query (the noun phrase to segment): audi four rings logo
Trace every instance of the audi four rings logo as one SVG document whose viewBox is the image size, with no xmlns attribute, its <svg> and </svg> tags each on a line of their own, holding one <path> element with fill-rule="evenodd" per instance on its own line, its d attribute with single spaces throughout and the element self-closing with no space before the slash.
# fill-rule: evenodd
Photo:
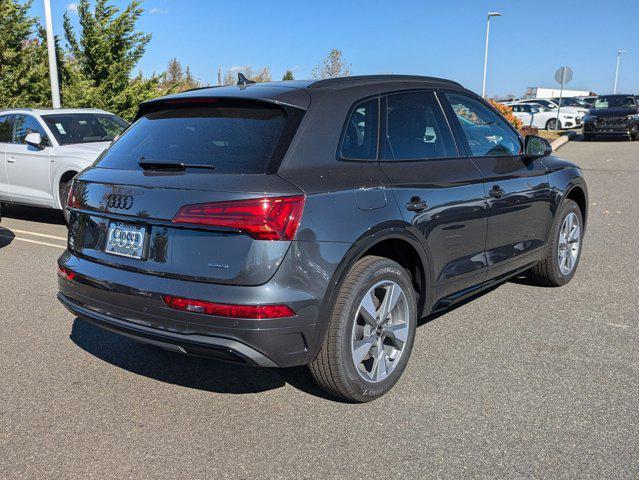
<svg viewBox="0 0 639 480">
<path fill-rule="evenodd" d="M 110 194 L 107 198 L 107 206 L 110 208 L 115 208 L 128 210 L 132 207 L 133 203 L 133 197 L 130 195 Z"/>
</svg>

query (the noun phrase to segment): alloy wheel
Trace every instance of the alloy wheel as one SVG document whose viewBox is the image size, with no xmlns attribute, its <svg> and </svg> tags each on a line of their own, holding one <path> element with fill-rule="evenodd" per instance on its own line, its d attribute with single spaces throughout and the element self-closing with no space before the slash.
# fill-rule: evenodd
<svg viewBox="0 0 639 480">
<path fill-rule="evenodd" d="M 361 301 L 355 316 L 351 340 L 351 354 L 353 363 L 359 375 L 367 382 L 379 382 L 384 380 L 392 373 L 404 351 L 409 334 L 409 307 L 406 295 L 400 286 L 393 281 L 385 280 L 374 285 L 366 293 Z"/>
<path fill-rule="evenodd" d="M 576 263 L 578 257 L 580 245 L 581 231 L 578 218 L 574 212 L 570 212 L 564 220 L 559 234 L 558 257 L 558 263 L 560 271 L 564 275 L 569 275 L 573 269 Z"/>
</svg>

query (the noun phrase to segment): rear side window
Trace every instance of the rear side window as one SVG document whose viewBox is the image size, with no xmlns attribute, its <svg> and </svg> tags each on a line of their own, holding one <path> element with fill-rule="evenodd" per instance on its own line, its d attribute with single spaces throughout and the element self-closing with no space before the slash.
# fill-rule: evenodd
<svg viewBox="0 0 639 480">
<path fill-rule="evenodd" d="M 213 166 L 212 173 L 245 173 L 252 174 L 265 173 L 269 162 L 274 153 L 287 122 L 286 113 L 279 107 L 261 103 L 257 104 L 252 103 L 243 105 L 185 106 L 148 113 L 137 120 L 105 153 L 96 166 L 103 168 L 124 169 L 140 169 L 139 162 L 161 162 Z"/>
<path fill-rule="evenodd" d="M 11 140 L 11 130 L 12 124 L 11 120 L 12 116 L 8 115 L 0 116 L 0 143 L 9 143 Z"/>
<path fill-rule="evenodd" d="M 521 149 L 519 138 L 503 119 L 491 109 L 478 100 L 461 94 L 447 93 L 446 97 L 450 103 L 468 143 L 472 155 L 477 157 L 486 156 L 505 156 L 518 155 Z"/>
<path fill-rule="evenodd" d="M 440 106 L 432 92 L 408 92 L 410 93 L 395 94 L 387 96 L 386 130 L 388 151 L 385 156 L 385 160 L 411 160 L 444 158 L 457 156 L 457 151 L 449 128 Z"/>
<path fill-rule="evenodd" d="M 375 98 L 363 102 L 355 106 L 346 124 L 340 151 L 340 156 L 345 159 L 366 160 L 377 160 L 379 99 Z"/>
</svg>

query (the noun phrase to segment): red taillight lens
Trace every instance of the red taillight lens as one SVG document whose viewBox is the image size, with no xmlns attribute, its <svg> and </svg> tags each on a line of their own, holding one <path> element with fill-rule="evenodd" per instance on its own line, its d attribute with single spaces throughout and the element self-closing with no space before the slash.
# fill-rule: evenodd
<svg viewBox="0 0 639 480">
<path fill-rule="evenodd" d="M 66 206 L 69 208 L 78 208 L 80 207 L 80 203 L 74 187 L 72 186 L 69 191 L 68 194 L 66 202 Z"/>
<path fill-rule="evenodd" d="M 257 239 L 264 240 L 293 240 L 301 219 L 305 200 L 305 196 L 263 198 L 187 205 L 181 208 L 173 219 L 173 223 L 186 223 L 235 228 L 240 230 Z"/>
<path fill-rule="evenodd" d="M 173 309 L 218 316 L 225 317 L 252 319 L 258 319 L 277 318 L 292 317 L 296 315 L 291 308 L 285 305 L 240 305 L 222 304 L 198 300 L 189 299 L 168 295 L 164 295 L 162 298 L 169 307 Z"/>
<path fill-rule="evenodd" d="M 67 269 L 61 266 L 58 266 L 58 276 L 65 279 L 69 281 L 71 281 L 75 278 L 76 274 L 70 270 Z"/>
</svg>

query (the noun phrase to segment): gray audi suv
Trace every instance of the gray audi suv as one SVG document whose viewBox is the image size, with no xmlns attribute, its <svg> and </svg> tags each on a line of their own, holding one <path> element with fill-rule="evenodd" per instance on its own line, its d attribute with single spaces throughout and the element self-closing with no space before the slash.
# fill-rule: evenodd
<svg viewBox="0 0 639 480">
<path fill-rule="evenodd" d="M 70 219 L 67 249 L 58 262 L 59 300 L 79 318 L 136 340 L 178 352 L 265 367 L 307 365 L 318 384 L 332 394 L 361 403 L 384 395 L 397 381 L 408 363 L 419 318 L 453 305 L 526 270 L 532 282 L 557 287 L 571 280 L 579 262 L 587 211 L 587 190 L 579 167 L 552 156 L 549 143 L 536 136 L 523 137 L 489 104 L 454 81 L 416 76 L 388 75 L 252 84 L 199 89 L 142 103 L 134 123 L 86 170 L 75 177 L 67 202 Z"/>
</svg>

